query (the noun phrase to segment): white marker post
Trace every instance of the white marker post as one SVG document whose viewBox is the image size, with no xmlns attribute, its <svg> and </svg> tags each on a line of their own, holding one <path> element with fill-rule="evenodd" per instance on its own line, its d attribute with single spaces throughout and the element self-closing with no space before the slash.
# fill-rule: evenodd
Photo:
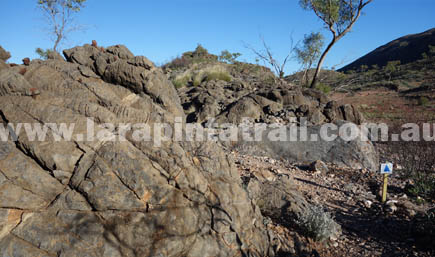
<svg viewBox="0 0 435 257">
<path fill-rule="evenodd" d="M 386 201 L 387 191 L 388 179 L 388 175 L 391 174 L 392 174 L 393 168 L 393 164 L 391 163 L 383 163 L 382 165 L 381 163 L 380 173 L 383 174 L 383 182 L 382 199 L 382 203 L 385 203 Z"/>
</svg>

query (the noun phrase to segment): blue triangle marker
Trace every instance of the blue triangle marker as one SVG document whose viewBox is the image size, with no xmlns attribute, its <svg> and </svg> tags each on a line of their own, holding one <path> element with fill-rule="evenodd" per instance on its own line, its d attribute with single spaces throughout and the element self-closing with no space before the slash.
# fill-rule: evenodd
<svg viewBox="0 0 435 257">
<path fill-rule="evenodd" d="M 389 167 L 389 165 L 385 165 L 384 173 L 385 172 L 390 172 L 391 171 Z"/>
</svg>

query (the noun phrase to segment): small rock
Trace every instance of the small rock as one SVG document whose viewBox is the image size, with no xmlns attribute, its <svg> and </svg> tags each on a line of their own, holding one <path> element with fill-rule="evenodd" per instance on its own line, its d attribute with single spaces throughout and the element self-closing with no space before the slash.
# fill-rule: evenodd
<svg viewBox="0 0 435 257">
<path fill-rule="evenodd" d="M 373 202 L 369 200 L 365 200 L 364 202 L 364 206 L 367 208 L 371 208 L 371 207 L 373 203 Z"/>
<path fill-rule="evenodd" d="M 22 59 L 22 61 L 25 66 L 29 66 L 30 64 L 30 58 L 29 58 L 25 57 L 27 58 Z"/>
<path fill-rule="evenodd" d="M 395 200 L 390 200 L 388 201 L 387 201 L 384 208 L 385 208 L 385 211 L 391 214 L 397 211 L 397 206 L 395 204 L 399 201 Z"/>
<path fill-rule="evenodd" d="M 317 160 L 310 164 L 310 169 L 311 171 L 325 173 L 329 171 L 329 170 L 327 166 L 323 161 Z"/>
</svg>

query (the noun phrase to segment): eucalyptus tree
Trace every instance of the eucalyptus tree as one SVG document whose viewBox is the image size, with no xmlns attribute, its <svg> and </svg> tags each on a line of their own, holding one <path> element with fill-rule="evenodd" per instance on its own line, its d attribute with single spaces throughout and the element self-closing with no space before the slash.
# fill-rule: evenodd
<svg viewBox="0 0 435 257">
<path fill-rule="evenodd" d="M 316 86 L 318 76 L 326 56 L 333 46 L 336 43 L 350 31 L 355 23 L 361 15 L 363 8 L 374 0 L 300 0 L 300 4 L 303 9 L 313 11 L 316 16 L 324 23 L 326 28 L 332 33 L 332 37 L 331 41 L 321 55 L 318 62 L 310 87 L 313 88 Z"/>
</svg>

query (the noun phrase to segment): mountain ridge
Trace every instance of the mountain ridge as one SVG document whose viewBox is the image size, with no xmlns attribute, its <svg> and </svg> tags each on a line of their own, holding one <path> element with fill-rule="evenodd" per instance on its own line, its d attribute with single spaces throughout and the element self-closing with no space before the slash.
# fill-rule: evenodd
<svg viewBox="0 0 435 257">
<path fill-rule="evenodd" d="M 358 70 L 362 65 L 366 65 L 370 67 L 373 65 L 377 65 L 380 67 L 384 66 L 390 61 L 395 61 L 399 60 L 403 64 L 410 63 L 422 58 L 422 53 L 429 51 L 429 45 L 435 45 L 435 27 L 426 31 L 419 33 L 406 35 L 391 41 L 390 42 L 379 47 L 338 70 L 339 71 L 344 72 L 350 70 Z"/>
</svg>

